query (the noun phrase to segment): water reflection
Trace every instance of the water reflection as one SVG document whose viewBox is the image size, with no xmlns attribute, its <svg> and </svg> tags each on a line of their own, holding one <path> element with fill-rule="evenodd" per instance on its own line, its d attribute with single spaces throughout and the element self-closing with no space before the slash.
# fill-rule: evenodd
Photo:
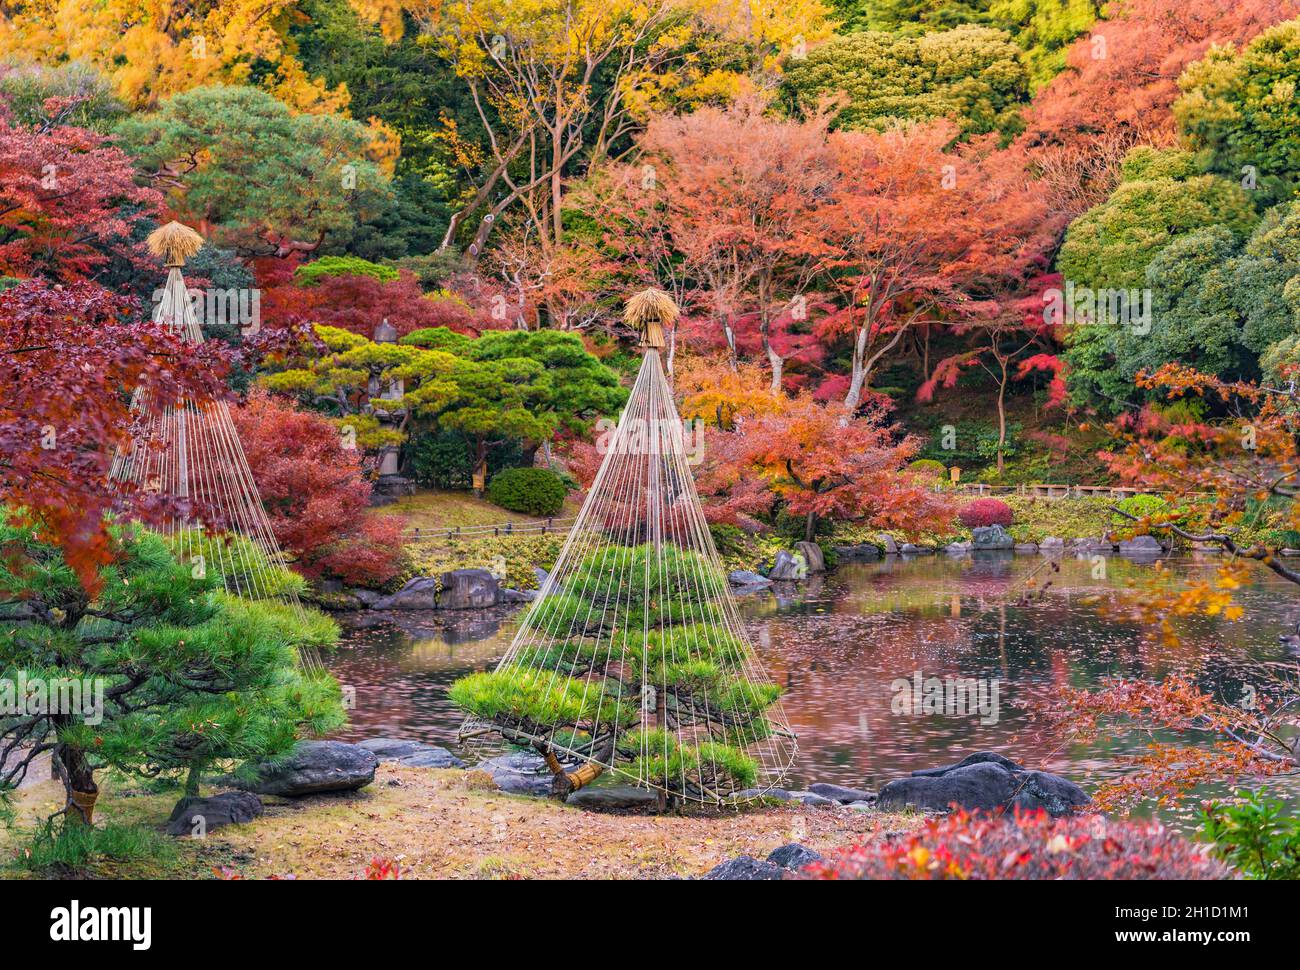
<svg viewBox="0 0 1300 970">
<path fill-rule="evenodd" d="M 803 585 L 743 598 L 742 609 L 755 642 L 773 677 L 786 688 L 786 712 L 801 741 L 792 784 L 823 780 L 873 787 L 903 772 L 953 761 L 976 749 L 995 748 L 1029 764 L 1060 772 L 1085 784 L 1099 782 L 1113 754 L 1140 749 L 1141 741 L 1108 738 L 1089 748 L 1060 749 L 1034 733 L 1025 709 L 1032 700 L 1059 685 L 1088 686 L 1111 674 L 1156 679 L 1178 671 L 1231 699 L 1243 696 L 1256 664 L 1286 659 L 1277 635 L 1292 630 L 1300 613 L 1300 596 L 1290 585 L 1259 568 L 1252 585 L 1238 593 L 1247 619 L 1234 623 L 1213 617 L 1188 621 L 1180 648 L 1144 643 L 1137 625 L 1099 617 L 1097 598 L 1113 598 L 1120 587 L 1154 579 L 1174 587 L 1205 579 L 1213 572 L 1214 558 L 1171 560 L 1157 576 L 1150 561 L 1007 555 L 957 559 L 941 556 L 848 565 Z M 465 673 L 492 668 L 510 641 L 520 616 L 513 608 L 458 613 L 362 614 L 346 618 L 343 644 L 327 663 L 357 694 L 346 739 L 386 734 L 450 744 L 461 719 L 445 698 L 448 685 Z M 979 715 L 901 714 L 892 710 L 894 680 L 910 680 L 919 672 L 925 678 L 978 678 L 999 683 L 997 723 L 982 723 Z"/>
</svg>

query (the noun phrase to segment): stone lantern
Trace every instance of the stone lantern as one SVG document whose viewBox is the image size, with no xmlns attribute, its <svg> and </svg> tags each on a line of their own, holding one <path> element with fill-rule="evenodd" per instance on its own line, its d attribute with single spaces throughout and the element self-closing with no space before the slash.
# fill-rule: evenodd
<svg viewBox="0 0 1300 970">
<path fill-rule="evenodd" d="M 414 483 L 400 474 L 400 449 L 394 445 L 380 450 L 378 477 L 373 493 L 376 504 L 385 504 L 405 495 L 414 494 Z M 371 375 L 368 392 L 372 398 L 393 401 L 401 400 L 405 395 L 404 381 L 399 378 L 385 382 L 378 375 Z M 405 418 L 405 410 L 374 409 L 372 412 L 382 426 L 394 428 Z M 375 328 L 373 340 L 377 343 L 395 343 L 397 339 L 396 329 L 385 319 Z"/>
</svg>

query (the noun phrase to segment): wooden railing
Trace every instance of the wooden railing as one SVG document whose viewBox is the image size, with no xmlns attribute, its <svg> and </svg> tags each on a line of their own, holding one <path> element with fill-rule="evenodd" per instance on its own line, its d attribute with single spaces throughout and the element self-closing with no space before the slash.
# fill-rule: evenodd
<svg viewBox="0 0 1300 970">
<path fill-rule="evenodd" d="M 958 494 L 977 495 L 1015 495 L 1048 498 L 1075 498 L 1091 496 L 1122 498 L 1139 494 L 1161 495 L 1164 491 L 1139 487 L 1113 485 L 1049 484 L 1042 483 L 1011 485 L 997 485 L 982 483 L 961 483 L 955 486 L 945 484 L 936 486 L 936 490 L 951 491 Z"/>
<path fill-rule="evenodd" d="M 482 525 L 429 529 L 415 528 L 404 531 L 403 538 L 405 542 L 444 542 L 456 540 L 469 540 L 521 534 L 548 534 L 567 531 L 577 519 L 574 515 L 569 517 L 518 521 Z"/>
</svg>

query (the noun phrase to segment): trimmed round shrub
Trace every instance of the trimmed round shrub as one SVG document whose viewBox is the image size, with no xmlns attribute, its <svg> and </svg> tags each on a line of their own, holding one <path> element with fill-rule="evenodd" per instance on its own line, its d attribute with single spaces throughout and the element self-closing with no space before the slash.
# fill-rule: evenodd
<svg viewBox="0 0 1300 970">
<path fill-rule="evenodd" d="M 511 511 L 538 516 L 552 516 L 561 509 L 567 494 L 567 488 L 559 475 L 547 469 L 535 468 L 512 468 L 501 471 L 492 478 L 488 487 L 488 497 L 494 504 Z"/>
<path fill-rule="evenodd" d="M 381 282 L 391 282 L 397 280 L 400 274 L 396 269 L 353 256 L 324 256 L 311 262 L 299 265 L 294 271 L 294 276 L 300 286 L 314 286 L 323 278 L 342 276 L 369 276 Z"/>
<path fill-rule="evenodd" d="M 993 525 L 1010 526 L 1013 521 L 1013 513 L 1010 507 L 1003 501 L 991 498 L 978 498 L 969 503 L 960 510 L 958 517 L 961 524 L 968 528 L 985 527 Z"/>
<path fill-rule="evenodd" d="M 933 459 L 919 459 L 910 463 L 908 467 L 910 471 L 919 476 L 930 478 L 947 478 L 948 474 L 947 467 L 940 461 Z"/>
<path fill-rule="evenodd" d="M 1234 878 L 1231 869 L 1183 837 L 1157 823 L 1116 820 L 1094 815 L 1053 818 L 1041 810 L 1027 814 L 1018 810 L 1013 817 L 961 812 L 930 821 L 915 832 L 893 837 L 886 836 L 805 868 L 801 876 L 812 879 L 907 880 L 1084 880 L 1186 879 L 1215 880 Z"/>
</svg>

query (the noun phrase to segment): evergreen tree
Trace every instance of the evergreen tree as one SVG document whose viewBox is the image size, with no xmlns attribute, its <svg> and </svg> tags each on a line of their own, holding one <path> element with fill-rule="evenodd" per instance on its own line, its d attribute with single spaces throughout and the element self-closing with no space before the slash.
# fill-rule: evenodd
<svg viewBox="0 0 1300 970">
<path fill-rule="evenodd" d="M 215 564 L 235 561 L 262 572 L 271 593 L 299 590 L 303 581 L 259 556 L 245 538 L 207 539 L 198 547 L 205 551 L 181 563 L 170 541 L 135 524 L 110 526 L 115 553 L 100 574 L 99 592 L 89 595 L 59 550 L 28 529 L 0 526 L 0 616 L 0 684 L 27 684 L 30 691 L 0 712 L 0 791 L 17 786 L 37 757 L 48 753 L 66 794 L 65 822 L 90 824 L 98 792 L 95 773 L 108 767 L 148 777 L 185 777 L 187 791 L 195 793 L 202 771 L 216 762 L 272 757 L 288 751 L 300 735 L 327 732 L 344 722 L 339 687 L 328 674 L 303 670 L 298 650 L 314 650 L 335 640 L 338 628 L 326 617 L 268 600 L 250 601 L 227 594 Z M 75 693 L 51 691 L 44 702 L 32 701 L 31 684 L 57 687 L 80 684 L 80 704 L 66 703 Z M 221 554 L 217 543 L 244 543 L 238 555 Z"/>
</svg>

